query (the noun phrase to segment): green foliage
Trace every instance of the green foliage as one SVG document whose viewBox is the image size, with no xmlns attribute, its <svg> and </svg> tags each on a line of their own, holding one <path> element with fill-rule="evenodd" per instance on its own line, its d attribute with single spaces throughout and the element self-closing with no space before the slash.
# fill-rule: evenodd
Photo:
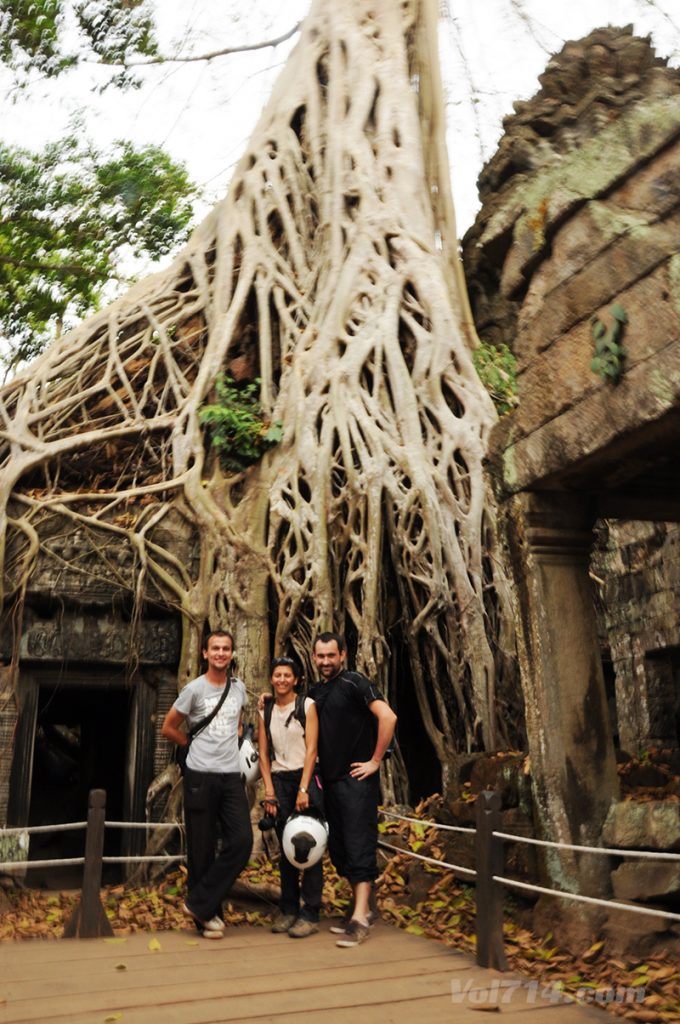
<svg viewBox="0 0 680 1024">
<path fill-rule="evenodd" d="M 221 464 L 226 471 L 239 472 L 258 461 L 267 450 L 280 442 L 283 436 L 282 425 L 278 422 L 271 423 L 264 414 L 259 400 L 260 380 L 256 379 L 250 383 L 239 386 L 228 376 L 221 374 L 216 382 L 217 403 L 203 407 L 199 412 L 200 421 L 209 429 L 212 447 L 218 452 Z"/>
<path fill-rule="evenodd" d="M 516 359 L 505 343 L 498 346 L 482 341 L 479 346 L 472 354 L 473 363 L 479 377 L 492 399 L 500 416 L 508 413 L 518 404 Z"/>
<path fill-rule="evenodd" d="M 591 320 L 591 330 L 595 354 L 590 365 L 591 370 L 596 373 L 604 380 L 616 384 L 623 374 L 626 351 L 620 342 L 624 326 L 627 321 L 627 315 L 624 309 L 620 304 L 616 303 L 609 308 L 613 321 L 609 328 L 595 315 Z"/>
<path fill-rule="evenodd" d="M 79 0 L 75 3 L 68 3 L 63 0 L 0 0 L 0 58 L 14 73 L 18 84 L 25 85 L 34 71 L 47 78 L 57 76 L 81 63 L 94 61 L 104 64 L 123 64 L 132 59 L 155 56 L 158 52 L 152 6 L 148 0 Z M 122 86 L 139 84 L 133 75 L 125 70 L 114 78 L 114 83 Z"/>
<path fill-rule="evenodd" d="M 35 152 L 0 144 L 0 331 L 10 343 L 13 352 L 5 360 L 10 366 L 35 356 L 55 334 L 55 328 L 69 324 L 96 309 L 106 285 L 121 279 L 121 265 L 132 257 L 155 259 L 166 255 L 186 237 L 196 191 L 184 167 L 155 146 L 137 148 L 125 141 L 117 142 L 106 156 L 85 141 L 75 127 L 72 134 Z"/>
</svg>

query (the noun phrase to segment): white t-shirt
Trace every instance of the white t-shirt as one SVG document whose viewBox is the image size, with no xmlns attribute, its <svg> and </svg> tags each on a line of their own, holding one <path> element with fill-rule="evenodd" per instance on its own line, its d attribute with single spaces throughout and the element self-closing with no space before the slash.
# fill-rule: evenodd
<svg viewBox="0 0 680 1024">
<path fill-rule="evenodd" d="M 232 678 L 229 693 L 218 713 L 206 727 L 192 740 L 187 759 L 187 766 L 192 770 L 218 773 L 239 772 L 238 739 L 238 726 L 241 710 L 246 702 L 245 686 L 239 678 Z M 187 717 L 187 726 L 190 728 L 209 715 L 221 698 L 224 687 L 210 683 L 203 674 L 185 686 L 172 706 Z"/>
<path fill-rule="evenodd" d="M 296 770 L 303 767 L 306 754 L 305 736 L 301 724 L 293 714 L 295 706 L 295 699 L 283 707 L 273 704 L 270 728 L 274 753 L 270 751 L 271 767 L 272 772 Z M 306 715 L 313 702 L 310 698 L 306 698 L 304 705 Z M 264 712 L 260 712 L 260 717 L 264 720 Z M 290 719 L 289 725 L 284 724 Z"/>
</svg>

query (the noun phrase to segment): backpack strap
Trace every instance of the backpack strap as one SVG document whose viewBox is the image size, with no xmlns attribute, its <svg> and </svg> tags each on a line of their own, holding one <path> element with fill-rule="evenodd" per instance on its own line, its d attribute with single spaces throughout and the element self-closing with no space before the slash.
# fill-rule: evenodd
<svg viewBox="0 0 680 1024">
<path fill-rule="evenodd" d="M 306 711 L 305 707 L 306 695 L 303 693 L 297 693 L 295 700 L 294 716 L 300 724 L 304 734 L 306 727 Z"/>
<path fill-rule="evenodd" d="M 273 708 L 275 701 L 273 696 L 266 700 L 264 704 L 263 718 L 266 738 L 267 740 L 270 762 L 275 759 L 275 754 L 273 746 L 271 731 L 271 723 Z"/>
</svg>

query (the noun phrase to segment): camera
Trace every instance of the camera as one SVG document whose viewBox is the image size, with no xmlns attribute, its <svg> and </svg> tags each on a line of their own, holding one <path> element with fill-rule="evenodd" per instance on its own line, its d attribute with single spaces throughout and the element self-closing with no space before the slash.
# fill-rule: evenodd
<svg viewBox="0 0 680 1024">
<path fill-rule="evenodd" d="M 260 800 L 260 806 L 264 808 L 264 812 L 257 824 L 260 831 L 265 832 L 274 828 L 276 824 L 276 815 L 266 810 L 267 804 L 275 804 L 278 810 L 279 801 L 275 798 Z"/>
</svg>

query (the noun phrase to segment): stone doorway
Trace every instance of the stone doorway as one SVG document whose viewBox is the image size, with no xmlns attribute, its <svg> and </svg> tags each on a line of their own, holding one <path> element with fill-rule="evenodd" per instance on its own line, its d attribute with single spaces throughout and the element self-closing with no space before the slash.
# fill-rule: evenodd
<svg viewBox="0 0 680 1024">
<path fill-rule="evenodd" d="M 145 820 L 144 796 L 153 773 L 153 721 L 155 709 L 155 690 L 140 679 L 128 686 L 121 672 L 120 677 L 102 669 L 55 671 L 38 669 L 22 673 L 20 686 L 22 696 L 10 785 L 9 817 L 11 825 L 38 825 L 86 820 L 89 790 L 99 787 L 107 792 L 107 820 Z M 83 856 L 84 831 L 41 834 L 31 837 L 29 859 L 38 860 Z M 36 887 L 58 888 L 80 884 L 81 867 L 28 869 L 27 883 Z M 105 856 L 133 855 L 144 842 L 143 831 L 106 830 Z M 119 865 L 105 867 L 105 881 L 117 881 L 124 875 Z"/>
<path fill-rule="evenodd" d="M 107 818 L 120 821 L 123 816 L 125 781 L 125 758 L 134 691 L 120 687 L 66 687 L 39 686 L 28 825 L 83 820 L 87 817 L 88 796 L 90 789 L 101 788 L 107 792 Z M 37 859 L 82 856 L 83 832 L 56 832 L 49 835 L 36 835 L 30 841 L 30 858 Z M 53 885 L 62 881 L 63 870 L 38 869 L 29 871 L 27 882 L 33 886 Z M 108 830 L 105 839 L 105 855 L 120 856 L 122 832 Z M 107 874 L 120 874 L 109 869 Z M 81 869 L 75 868 L 77 878 Z"/>
<path fill-rule="evenodd" d="M 676 646 L 647 651 L 645 662 L 649 693 L 650 745 L 667 746 L 680 750 L 680 647 Z"/>
</svg>

